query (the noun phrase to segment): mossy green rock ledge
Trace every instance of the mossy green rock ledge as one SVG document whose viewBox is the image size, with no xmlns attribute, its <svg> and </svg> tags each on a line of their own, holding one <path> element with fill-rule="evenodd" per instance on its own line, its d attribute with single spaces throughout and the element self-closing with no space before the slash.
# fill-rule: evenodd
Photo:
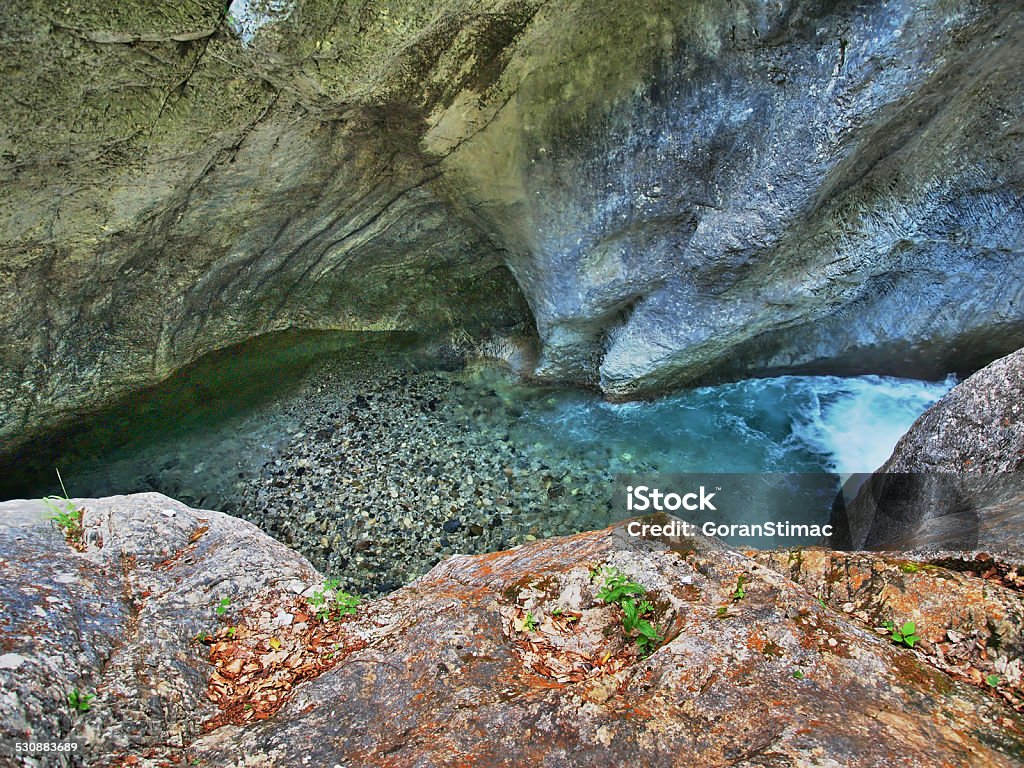
<svg viewBox="0 0 1024 768">
<path fill-rule="evenodd" d="M 320 674 L 298 680 L 275 702 L 259 693 L 230 713 L 217 708 L 226 680 L 261 674 L 261 663 L 211 665 L 211 651 L 254 639 L 270 626 L 263 661 L 288 667 L 283 651 L 305 652 L 323 626 L 300 609 L 322 579 L 305 560 L 244 522 L 215 512 L 193 510 L 158 494 L 83 500 L 84 533 L 77 549 L 49 524 L 38 501 L 0 504 L 0 545 L 3 645 L 0 654 L 0 732 L 4 739 L 79 740 L 86 765 L 158 765 L 169 759 L 207 766 L 504 766 L 539 765 L 748 766 L 1019 765 L 1024 756 L 1022 719 L 996 692 L 949 676 L 928 664 L 924 652 L 901 647 L 792 580 L 784 563 L 772 567 L 708 539 L 646 540 L 629 537 L 621 527 L 530 543 L 507 552 L 450 558 L 413 583 L 338 621 L 345 639 Z M 664 644 L 645 658 L 623 631 L 618 609 L 596 599 L 595 569 L 610 565 L 643 585 Z M 73 688 L 96 695 L 88 712 L 70 712 L 65 695 Z M 1019 610 L 1019 592 L 993 583 L 1004 612 Z M 202 639 L 208 631 L 218 637 L 212 648 Z M 745 596 L 735 597 L 741 575 Z"/>
</svg>

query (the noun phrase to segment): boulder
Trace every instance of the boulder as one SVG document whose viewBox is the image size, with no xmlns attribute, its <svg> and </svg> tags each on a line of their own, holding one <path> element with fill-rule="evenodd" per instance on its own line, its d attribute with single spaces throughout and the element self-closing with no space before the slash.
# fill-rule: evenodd
<svg viewBox="0 0 1024 768">
<path fill-rule="evenodd" d="M 621 527 L 530 543 L 502 553 L 451 558 L 405 588 L 364 606 L 342 601 L 302 559 L 243 522 L 150 494 L 74 502 L 84 512 L 83 531 L 67 540 L 45 520 L 38 502 L 0 504 L 0 556 L 3 560 L 4 646 L 0 662 L 0 721 L 4 738 L 79 740 L 86 765 L 335 765 L 364 766 L 557 764 L 582 766 L 635 765 L 822 765 L 873 766 L 896 763 L 1014 766 L 1024 757 L 1024 721 L 992 687 L 970 683 L 935 668 L 923 652 L 898 645 L 794 581 L 777 563 L 765 564 L 706 538 L 635 539 Z M 645 646 L 636 623 L 628 627 L 623 595 L 650 602 L 638 609 L 657 638 Z M 1020 616 L 1019 592 L 994 584 L 1006 593 L 975 609 Z M 69 686 L 96 696 L 87 711 L 71 713 L 64 699 Z"/>
<path fill-rule="evenodd" d="M 218 607 L 228 620 L 250 604 L 301 591 L 320 578 L 304 558 L 268 537 L 251 524 L 218 512 L 196 511 L 157 493 L 72 502 L 72 510 L 84 509 L 82 531 L 69 542 L 49 519 L 55 512 L 38 501 L 0 502 L 0 623 L 0 733 L 5 747 L 16 741 L 76 741 L 82 765 L 108 765 L 127 756 L 147 758 L 179 751 L 201 735 L 201 723 L 217 712 L 207 696 L 208 648 L 202 640 L 219 625 Z M 87 711 L 68 706 L 71 693 L 76 691 Z"/>
<path fill-rule="evenodd" d="M 921 416 L 897 445 L 890 459 L 865 483 L 850 506 L 834 515 L 833 545 L 843 548 L 894 549 L 982 549 L 1024 553 L 1024 349 L 997 360 L 961 383 Z"/>
</svg>

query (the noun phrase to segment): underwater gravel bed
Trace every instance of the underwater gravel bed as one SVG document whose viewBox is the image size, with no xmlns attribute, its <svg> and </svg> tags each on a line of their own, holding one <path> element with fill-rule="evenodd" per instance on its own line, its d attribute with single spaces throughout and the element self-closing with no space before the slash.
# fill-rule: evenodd
<svg viewBox="0 0 1024 768">
<path fill-rule="evenodd" d="M 878 378 L 792 377 L 743 381 L 675 393 L 650 403 L 609 404 L 593 393 L 525 384 L 506 366 L 490 361 L 450 370 L 461 363 L 400 334 L 285 333 L 217 353 L 150 392 L 97 415 L 31 456 L 18 457 L 0 476 L 0 498 L 37 497 L 56 492 L 54 467 L 60 469 L 72 496 L 91 497 L 156 490 L 198 508 L 221 510 L 248 520 L 306 556 L 320 570 L 350 591 L 370 596 L 395 590 L 448 556 L 504 550 L 529 540 L 601 528 L 627 515 L 610 507 L 617 476 L 655 471 L 703 473 L 822 473 L 870 471 L 882 462 L 916 416 L 953 384 Z M 759 494 L 728 512 L 754 520 L 775 514 Z M 827 519 L 832 497 L 820 511 Z"/>
<path fill-rule="evenodd" d="M 625 469 L 610 450 L 590 460 L 516 445 L 508 433 L 522 413 L 517 402 L 491 386 L 502 374 L 487 369 L 455 373 L 390 369 L 354 375 L 349 367 L 320 370 L 282 411 L 299 429 L 282 444 L 277 455 L 265 463 L 256 482 L 239 483 L 240 496 L 232 511 L 305 555 L 321 572 L 340 580 L 344 589 L 368 596 L 393 591 L 449 556 L 503 550 L 532 539 L 572 533 L 612 523 L 609 498 L 616 473 Z"/>
</svg>

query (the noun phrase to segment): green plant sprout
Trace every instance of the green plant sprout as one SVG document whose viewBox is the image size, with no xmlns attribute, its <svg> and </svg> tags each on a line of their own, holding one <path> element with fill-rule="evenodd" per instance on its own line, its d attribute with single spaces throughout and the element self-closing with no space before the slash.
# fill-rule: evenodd
<svg viewBox="0 0 1024 768">
<path fill-rule="evenodd" d="M 623 611 L 623 627 L 626 634 L 634 638 L 643 656 L 649 655 L 663 640 L 654 626 L 641 616 L 653 613 L 653 606 L 649 601 L 643 600 L 638 603 L 630 597 L 622 600 L 620 604 Z"/>
<path fill-rule="evenodd" d="M 740 575 L 737 580 L 737 584 L 732 596 L 734 601 L 738 601 L 744 598 L 747 594 L 744 585 L 747 580 L 744 575 Z"/>
<path fill-rule="evenodd" d="M 538 623 L 536 619 L 531 612 L 526 612 L 523 622 L 523 625 L 526 630 L 531 632 L 535 632 L 538 627 Z"/>
<path fill-rule="evenodd" d="M 900 627 L 896 627 L 892 621 L 887 621 L 883 626 L 891 632 L 890 639 L 898 644 L 902 644 L 908 647 L 913 648 L 920 639 L 916 631 L 916 624 L 911 621 L 903 623 Z"/>
<path fill-rule="evenodd" d="M 81 692 L 76 688 L 67 694 L 68 705 L 73 709 L 79 712 L 86 712 L 90 710 L 90 702 L 97 697 L 93 694 Z"/>
<path fill-rule="evenodd" d="M 318 620 L 324 622 L 330 619 L 338 620 L 347 615 L 355 614 L 361 602 L 360 598 L 341 589 L 339 579 L 327 579 L 321 589 L 317 590 L 307 601 L 313 609 Z"/>
<path fill-rule="evenodd" d="M 606 603 L 618 603 L 628 595 L 641 595 L 645 591 L 642 585 L 630 579 L 613 567 L 607 566 L 601 569 L 600 574 L 603 579 L 603 585 L 597 594 L 598 599 Z"/>
<path fill-rule="evenodd" d="M 226 614 L 231 604 L 231 600 L 226 597 L 221 599 L 215 609 L 218 616 L 222 616 Z"/>
<path fill-rule="evenodd" d="M 646 600 L 637 601 L 635 597 L 645 593 L 644 587 L 626 576 L 613 567 L 607 566 L 599 571 L 604 583 L 596 596 L 604 602 L 618 604 L 623 612 L 623 629 L 625 634 L 636 642 L 642 656 L 648 656 L 663 640 L 652 623 L 643 617 L 654 612 L 654 605 Z"/>
<path fill-rule="evenodd" d="M 993 688 L 998 687 L 1001 683 L 1001 679 L 999 675 L 995 674 L 990 674 L 985 677 L 986 683 Z"/>
<path fill-rule="evenodd" d="M 82 509 L 77 509 L 69 497 L 58 469 L 55 470 L 64 496 L 50 495 L 41 500 L 49 508 L 52 514 L 49 520 L 54 523 L 58 529 L 62 531 L 67 539 L 72 542 L 81 543 L 83 539 L 84 531 L 82 524 Z"/>
</svg>

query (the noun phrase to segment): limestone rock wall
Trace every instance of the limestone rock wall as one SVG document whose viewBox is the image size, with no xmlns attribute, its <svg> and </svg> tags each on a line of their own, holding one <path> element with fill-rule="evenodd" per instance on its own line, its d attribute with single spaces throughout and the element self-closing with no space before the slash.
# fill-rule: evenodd
<svg viewBox="0 0 1024 768">
<path fill-rule="evenodd" d="M 792 371 L 935 373 L 972 369 L 1024 343 L 1019 62 L 1024 35 L 1020 7 L 998 2 L 643 2 L 486 0 L 259 3 L 269 21 L 252 35 L 253 14 L 209 0 L 187 2 L 24 4 L 0 10 L 0 44 L 5 82 L 0 103 L 0 434 L 7 444 L 157 380 L 205 352 L 280 328 L 402 329 L 433 333 L 532 323 L 543 344 L 537 376 L 600 386 L 611 398 L 646 396 L 686 383 Z"/>
</svg>

